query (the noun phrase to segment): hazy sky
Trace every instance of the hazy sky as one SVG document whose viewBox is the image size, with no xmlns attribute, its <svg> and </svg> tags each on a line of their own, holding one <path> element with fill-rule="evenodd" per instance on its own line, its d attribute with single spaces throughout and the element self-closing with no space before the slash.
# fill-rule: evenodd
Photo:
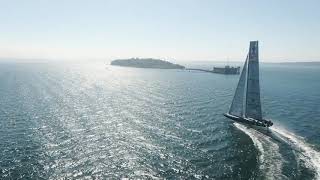
<svg viewBox="0 0 320 180">
<path fill-rule="evenodd" d="M 245 58 L 250 40 L 260 40 L 260 57 L 265 61 L 320 61 L 320 1 L 286 0 L 266 0 L 262 1 L 254 0 L 250 1 L 206 0 L 109 0 L 0 0 L 0 57 L 32 58 L 69 59 L 105 58 L 109 59 L 116 58 L 143 57 L 166 58 L 180 60 L 233 60 L 241 60 Z"/>
</svg>

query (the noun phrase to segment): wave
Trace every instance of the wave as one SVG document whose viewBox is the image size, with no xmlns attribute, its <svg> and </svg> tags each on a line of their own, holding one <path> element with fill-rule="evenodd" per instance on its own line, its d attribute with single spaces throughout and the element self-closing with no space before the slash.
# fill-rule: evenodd
<svg viewBox="0 0 320 180">
<path fill-rule="evenodd" d="M 308 144 L 303 138 L 303 137 L 298 136 L 284 129 L 277 127 L 273 127 L 271 128 L 270 128 L 273 132 L 278 134 L 278 135 L 295 149 L 298 153 L 298 160 L 302 160 L 307 167 L 313 169 L 315 172 L 315 177 L 316 179 L 320 179 L 320 152 L 319 152 L 312 147 L 312 145 Z"/>
<path fill-rule="evenodd" d="M 279 146 L 277 143 L 273 142 L 271 137 L 265 135 L 257 130 L 238 123 L 234 123 L 235 126 L 249 136 L 252 140 L 257 149 L 258 149 L 259 153 L 258 162 L 259 160 L 259 168 L 264 178 L 271 179 L 287 179 L 287 177 L 282 174 L 283 158 L 279 151 Z"/>
<path fill-rule="evenodd" d="M 297 155 L 296 156 L 297 163 L 302 162 L 305 166 L 305 167 L 314 171 L 315 179 L 320 179 L 320 152 L 316 150 L 301 137 L 280 127 L 272 127 L 270 128 L 272 135 L 267 135 L 257 130 L 238 123 L 234 123 L 235 127 L 242 131 L 250 137 L 255 145 L 259 152 L 258 160 L 261 167 L 259 167 L 267 179 L 280 179 L 289 178 L 282 174 L 282 168 L 284 160 L 279 150 L 279 146 L 276 142 L 278 138 L 285 143 L 288 144 Z"/>
</svg>

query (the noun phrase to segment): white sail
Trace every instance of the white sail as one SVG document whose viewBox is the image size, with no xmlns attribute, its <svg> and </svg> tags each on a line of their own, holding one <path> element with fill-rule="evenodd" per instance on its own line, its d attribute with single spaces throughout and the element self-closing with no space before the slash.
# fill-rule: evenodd
<svg viewBox="0 0 320 180">
<path fill-rule="evenodd" d="M 260 95 L 259 74 L 259 62 L 258 41 L 251 41 L 250 44 L 249 52 L 248 69 L 247 82 L 246 101 L 245 112 L 245 116 L 251 118 L 258 120 L 262 120 L 261 104 Z"/>
<path fill-rule="evenodd" d="M 243 107 L 244 101 L 245 89 L 247 74 L 247 69 L 248 55 L 247 58 L 243 67 L 240 77 L 235 93 L 232 103 L 229 110 L 229 114 L 230 114 L 242 117 L 244 114 L 244 105 Z"/>
<path fill-rule="evenodd" d="M 236 90 L 229 112 L 224 114 L 224 116 L 238 122 L 244 123 L 252 125 L 265 127 L 269 127 L 273 125 L 273 121 L 263 119 L 261 111 L 260 89 L 259 80 L 259 60 L 258 41 L 251 41 L 250 43 L 249 52 L 242 71 L 240 77 Z"/>
</svg>

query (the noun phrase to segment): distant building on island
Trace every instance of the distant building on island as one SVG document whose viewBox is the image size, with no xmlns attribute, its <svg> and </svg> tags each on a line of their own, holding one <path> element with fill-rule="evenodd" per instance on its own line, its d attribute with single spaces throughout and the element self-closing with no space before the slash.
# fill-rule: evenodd
<svg viewBox="0 0 320 180">
<path fill-rule="evenodd" d="M 200 71 L 205 72 L 213 73 L 224 74 L 240 74 L 240 69 L 239 65 L 238 67 L 233 67 L 226 65 L 228 66 L 222 67 L 213 67 L 213 69 L 211 70 L 207 69 L 191 68 L 187 68 L 186 70 Z"/>
<path fill-rule="evenodd" d="M 232 67 L 228 65 L 224 67 L 213 67 L 213 73 L 228 74 L 240 74 L 240 66 L 236 67 Z"/>
</svg>

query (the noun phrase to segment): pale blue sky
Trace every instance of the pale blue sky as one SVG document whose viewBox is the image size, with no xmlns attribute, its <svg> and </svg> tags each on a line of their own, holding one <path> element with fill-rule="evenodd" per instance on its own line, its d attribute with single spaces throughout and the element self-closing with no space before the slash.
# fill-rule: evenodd
<svg viewBox="0 0 320 180">
<path fill-rule="evenodd" d="M 244 60 L 250 40 L 260 40 L 260 57 L 265 61 L 320 61 L 320 0 L 311 1 L 279 0 L 252 1 L 206 0 L 94 0 L 0 0 L 0 57 L 31 58 L 72 59 L 104 58 L 108 59 L 134 57 L 143 57 L 166 58 L 178 60 L 227 60 Z"/>
</svg>

